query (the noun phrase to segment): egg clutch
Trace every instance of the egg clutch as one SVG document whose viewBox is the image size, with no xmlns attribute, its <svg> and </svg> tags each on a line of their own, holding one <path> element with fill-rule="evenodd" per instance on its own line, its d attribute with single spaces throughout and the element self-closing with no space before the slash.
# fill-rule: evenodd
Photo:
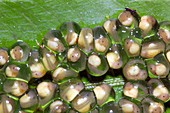
<svg viewBox="0 0 170 113">
<path fill-rule="evenodd" d="M 127 8 L 118 15 L 118 18 L 113 19 L 111 18 L 105 21 L 102 26 L 97 26 L 93 28 L 82 28 L 75 22 L 66 22 L 62 24 L 58 30 L 50 30 L 43 36 L 41 44 L 37 43 L 39 47 L 29 47 L 24 41 L 18 41 L 9 48 L 0 47 L 0 113 L 82 113 L 164 113 L 170 105 L 170 22 L 168 21 L 158 22 L 153 16 L 147 15 L 141 16 L 134 10 Z M 117 91 L 114 90 L 114 80 L 119 76 L 121 76 L 121 80 L 117 84 L 117 86 L 122 85 L 122 96 L 116 102 Z M 111 79 L 109 82 L 108 78 Z"/>
</svg>

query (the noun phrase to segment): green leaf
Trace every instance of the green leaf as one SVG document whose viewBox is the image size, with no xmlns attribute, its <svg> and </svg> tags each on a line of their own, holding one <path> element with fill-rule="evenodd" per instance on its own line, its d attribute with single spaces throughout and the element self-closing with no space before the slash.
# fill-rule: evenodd
<svg viewBox="0 0 170 113">
<path fill-rule="evenodd" d="M 51 29 L 55 29 L 59 27 L 63 22 L 70 21 L 74 21 L 78 23 L 82 27 L 88 27 L 92 28 L 95 26 L 102 25 L 104 21 L 108 18 L 117 18 L 120 12 L 124 10 L 125 7 L 128 7 L 137 11 L 140 16 L 145 15 L 151 15 L 155 17 L 159 22 L 166 20 L 170 20 L 170 9 L 168 4 L 170 3 L 168 0 L 146 0 L 148 1 L 142 0 L 54 0 L 1 0 L 0 3 L 0 47 L 9 47 L 18 40 L 22 40 L 29 44 L 32 47 L 37 45 L 36 40 L 41 43 L 42 38 L 45 33 L 46 32 Z M 118 94 L 116 98 L 116 102 L 121 96 L 122 92 L 121 94 L 122 84 L 121 87 L 114 87 Z M 167 113 L 170 112 L 168 108 Z"/>
<path fill-rule="evenodd" d="M 126 7 L 137 10 L 140 15 L 152 15 L 156 17 L 158 21 L 169 20 L 170 16 L 170 9 L 168 5 L 169 1 L 151 0 L 148 1 L 132 0 L 127 1 L 123 0 L 89 0 L 91 1 L 85 0 L 54 0 L 56 1 L 50 0 L 4 0 L 0 2 L 0 46 L 10 47 L 12 44 L 18 40 L 23 40 L 31 46 L 37 46 L 35 40 L 41 41 L 42 36 L 43 37 L 44 33 L 50 29 L 54 29 L 59 26 L 64 22 L 69 21 L 75 21 L 83 27 L 89 27 L 93 28 L 93 27 L 98 25 L 102 25 L 106 18 L 107 17 L 113 18 L 117 18 L 118 14 Z"/>
<path fill-rule="evenodd" d="M 166 112 L 164 113 L 170 113 L 170 108 L 166 109 Z"/>
</svg>

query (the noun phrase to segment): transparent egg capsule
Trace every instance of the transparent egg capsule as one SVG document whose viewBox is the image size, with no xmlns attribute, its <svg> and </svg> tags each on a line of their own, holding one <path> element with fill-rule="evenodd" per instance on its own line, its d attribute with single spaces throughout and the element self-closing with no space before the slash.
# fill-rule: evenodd
<svg viewBox="0 0 170 113">
<path fill-rule="evenodd" d="M 155 34 L 155 31 L 156 33 L 159 27 L 157 20 L 152 16 L 148 15 L 143 15 L 145 16 L 142 16 L 140 21 L 139 24 L 139 28 L 141 29 L 142 33 L 142 37 L 144 38 Z"/>
<path fill-rule="evenodd" d="M 132 10 L 128 8 L 125 9 L 127 10 L 125 10 L 121 13 L 119 14 L 118 19 L 123 26 L 125 26 L 133 28 L 134 27 L 138 27 L 139 19 L 139 17 L 136 11 L 134 10 Z"/>
<path fill-rule="evenodd" d="M 124 95 L 129 97 L 134 98 L 140 101 L 141 100 L 144 98 L 145 98 L 146 95 L 148 95 L 148 91 L 146 82 L 144 81 L 132 81 L 134 82 L 130 81 L 128 82 L 126 82 L 123 88 L 123 93 Z"/>
<path fill-rule="evenodd" d="M 109 50 L 106 55 L 106 58 L 110 68 L 114 69 L 118 69 L 122 68 L 127 61 L 127 56 L 124 50 L 120 44 L 113 44 Z"/>
<path fill-rule="evenodd" d="M 165 53 L 164 53 L 166 58 L 169 63 L 170 63 L 170 45 L 166 45 L 166 48 Z"/>
<path fill-rule="evenodd" d="M 90 113 L 100 113 L 100 111 L 96 108 L 92 110 L 91 109 Z"/>
<path fill-rule="evenodd" d="M 2 73 L 0 73 L 0 94 L 3 94 L 4 93 L 3 86 L 4 83 L 6 79 L 6 76 Z"/>
<path fill-rule="evenodd" d="M 76 110 L 72 109 L 71 110 L 70 108 L 69 113 L 78 113 Z"/>
<path fill-rule="evenodd" d="M 62 33 L 64 36 L 64 38 L 69 46 L 74 45 L 76 45 L 78 40 L 78 36 L 79 38 L 78 34 L 79 34 L 81 29 L 79 25 L 77 23 L 73 22 L 67 22 L 63 23 L 60 27 L 60 29 Z"/>
<path fill-rule="evenodd" d="M 3 48 L 0 48 L 0 67 L 3 67 L 9 60 L 9 56 L 7 50 Z"/>
<path fill-rule="evenodd" d="M 94 43 L 94 50 L 99 53 L 102 54 L 106 53 L 108 50 L 111 44 L 110 38 L 108 36 L 106 32 L 103 27 L 99 26 L 98 26 L 94 28 L 93 29 Z"/>
<path fill-rule="evenodd" d="M 123 72 L 124 76 L 127 80 L 144 80 L 148 77 L 148 73 L 147 73 L 145 64 L 143 60 L 141 59 L 135 58 L 137 59 L 130 59 L 127 63 L 123 68 Z"/>
<path fill-rule="evenodd" d="M 27 64 L 23 64 L 15 62 L 9 62 L 6 67 L 5 70 L 5 74 L 7 77 L 16 80 L 14 79 L 19 79 L 23 81 L 28 82 L 31 78 L 31 74 L 29 66 Z"/>
<path fill-rule="evenodd" d="M 42 62 L 41 57 L 38 50 L 36 49 L 35 49 L 31 51 L 30 54 L 28 61 L 28 65 L 30 66 L 31 74 L 33 78 L 39 78 L 43 77 L 46 73 L 46 70 Z"/>
<path fill-rule="evenodd" d="M 154 97 L 159 99 L 163 101 L 163 102 L 167 102 L 170 98 L 170 90 L 169 92 L 168 87 L 165 86 L 163 82 L 159 79 L 150 79 L 148 82 L 149 90 L 150 94 L 154 96 Z"/>
<path fill-rule="evenodd" d="M 161 101 L 157 99 L 152 97 L 153 96 L 147 96 L 147 97 L 143 99 L 141 103 L 142 103 L 143 113 L 164 113 L 165 110 L 164 105 Z"/>
<path fill-rule="evenodd" d="M 67 59 L 68 63 L 72 69 L 73 69 L 78 72 L 85 70 L 86 66 L 86 61 L 87 57 L 86 56 L 83 52 L 78 49 L 80 48 L 74 47 L 70 48 L 69 47 L 67 54 Z"/>
<path fill-rule="evenodd" d="M 123 98 L 119 100 L 119 105 L 123 113 L 142 113 L 141 107 L 139 106 L 141 106 L 139 102 L 138 101 L 134 101 L 126 98 Z"/>
<path fill-rule="evenodd" d="M 117 42 L 121 42 L 121 39 L 118 35 L 117 31 L 119 23 L 117 19 L 110 19 L 106 21 L 105 21 L 103 25 L 104 28 L 110 37 L 110 38 L 112 42 L 112 44 L 113 44 Z"/>
<path fill-rule="evenodd" d="M 37 91 L 36 93 L 35 89 L 29 89 L 25 94 L 20 97 L 19 102 L 20 105 L 22 109 L 29 109 L 30 111 L 34 111 L 38 106 L 38 102 Z"/>
<path fill-rule="evenodd" d="M 85 87 L 81 80 L 75 78 L 71 78 L 73 79 L 70 79 L 65 82 L 59 85 L 61 86 L 59 86 L 60 92 L 60 97 L 66 101 L 69 102 L 73 100 L 84 88 Z"/>
<path fill-rule="evenodd" d="M 42 61 L 44 65 L 48 72 L 49 71 L 53 70 L 58 66 L 59 62 L 57 55 L 45 48 L 40 48 L 40 50 L 42 57 Z"/>
<path fill-rule="evenodd" d="M 79 48 L 85 53 L 87 54 L 91 53 L 92 49 L 93 51 L 94 45 L 94 41 L 92 29 L 88 28 L 82 28 L 82 29 L 79 35 L 78 44 Z"/>
<path fill-rule="evenodd" d="M 165 45 L 163 41 L 161 40 L 153 39 L 157 37 L 150 37 L 150 39 L 146 39 L 143 41 L 140 55 L 144 58 L 152 58 L 158 54 L 165 51 Z"/>
<path fill-rule="evenodd" d="M 60 100 L 54 100 L 54 102 L 53 100 L 45 110 L 45 113 L 71 113 L 69 112 L 68 112 L 69 106 L 62 101 Z"/>
<path fill-rule="evenodd" d="M 46 47 L 47 45 L 47 49 L 48 47 L 49 49 L 59 53 L 64 52 L 66 49 L 66 43 L 63 37 L 62 36 L 61 32 L 58 30 L 51 30 L 45 34 L 43 42 Z"/>
<path fill-rule="evenodd" d="M 152 59 L 150 59 L 146 60 L 147 67 L 150 79 L 151 78 L 165 78 L 169 73 L 170 68 L 169 67 L 169 63 L 165 57 L 163 53 L 161 53 L 157 55 Z"/>
<path fill-rule="evenodd" d="M 112 101 L 110 102 L 109 102 L 105 104 L 101 107 L 100 113 L 122 113 L 120 110 L 119 106 L 114 102 Z"/>
<path fill-rule="evenodd" d="M 53 80 L 56 82 L 61 82 L 63 80 L 70 78 L 74 78 L 78 76 L 78 73 L 73 70 L 68 67 L 70 66 L 64 65 L 57 67 L 52 73 Z"/>
<path fill-rule="evenodd" d="M 18 97 L 23 95 L 27 90 L 28 88 L 28 84 L 25 82 L 18 80 L 6 79 L 3 85 L 3 90 L 7 93 L 9 93 L 13 95 Z"/>
<path fill-rule="evenodd" d="M 39 103 L 43 108 L 44 106 L 44 105 L 50 101 L 55 95 L 58 89 L 57 84 L 50 82 L 46 81 L 42 81 L 44 82 L 39 83 L 36 88 L 36 89 L 38 93 L 39 99 Z"/>
<path fill-rule="evenodd" d="M 124 48 L 126 52 L 129 57 L 135 57 L 140 55 L 141 45 L 141 43 L 133 38 L 126 38 L 124 41 Z"/>
<path fill-rule="evenodd" d="M 106 57 L 102 55 L 98 55 L 95 53 L 91 53 L 93 54 L 89 55 L 87 63 L 87 67 L 85 68 L 87 68 L 87 72 L 92 75 L 95 76 L 102 76 L 103 75 L 108 71 L 109 67 L 105 58 Z"/>
<path fill-rule="evenodd" d="M 98 85 L 93 89 L 93 90 L 95 94 L 95 96 L 97 100 L 97 104 L 100 106 L 101 106 L 106 102 L 113 100 L 114 100 L 115 95 L 113 89 L 111 88 L 112 87 L 107 84 L 102 83 L 104 84 Z"/>
<path fill-rule="evenodd" d="M 10 51 L 10 55 L 13 60 L 18 61 L 25 62 L 28 58 L 30 52 L 30 48 L 25 42 L 19 41 L 17 42 L 11 47 Z"/>
<path fill-rule="evenodd" d="M 16 105 L 14 104 L 16 104 L 14 100 L 11 98 L 10 98 L 6 95 L 0 95 L 0 113 L 14 113 L 16 109 Z"/>
<path fill-rule="evenodd" d="M 170 21 L 164 21 L 160 23 L 160 26 L 158 30 L 157 34 L 166 44 L 170 44 Z"/>
<path fill-rule="evenodd" d="M 96 103 L 96 101 L 95 96 L 93 92 L 84 90 L 85 91 L 83 91 L 77 96 L 76 97 L 71 103 L 71 106 L 76 110 L 79 112 L 80 112 L 84 113 L 90 111 L 93 107 L 94 109 L 94 107 Z"/>
</svg>

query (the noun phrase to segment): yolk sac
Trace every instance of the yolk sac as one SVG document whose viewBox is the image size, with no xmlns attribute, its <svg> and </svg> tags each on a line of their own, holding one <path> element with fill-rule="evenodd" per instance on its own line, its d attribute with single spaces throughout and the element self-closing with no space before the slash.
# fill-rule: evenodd
<svg viewBox="0 0 170 113">
<path fill-rule="evenodd" d="M 107 20 L 103 25 L 103 26 L 108 33 L 110 34 L 115 31 L 116 31 L 117 27 L 116 22 L 116 20 Z"/>
<path fill-rule="evenodd" d="M 55 101 L 51 103 L 49 107 L 50 109 L 50 113 L 63 113 L 67 112 L 68 108 L 68 107 L 65 103 L 60 100 L 55 100 Z"/>
<path fill-rule="evenodd" d="M 170 21 L 163 21 L 158 24 L 160 25 L 157 33 L 157 34 L 161 40 L 162 39 L 166 44 L 169 44 L 170 42 L 170 28 L 169 30 L 170 26 Z"/>
<path fill-rule="evenodd" d="M 122 25 L 127 26 L 131 26 L 134 22 L 134 18 L 132 14 L 130 13 L 132 12 L 127 11 L 123 11 L 118 17 L 119 20 Z"/>
<path fill-rule="evenodd" d="M 123 98 L 119 100 L 119 105 L 123 113 L 141 113 L 141 111 L 138 105 L 134 103 L 133 102 Z"/>
<path fill-rule="evenodd" d="M 118 35 L 117 31 L 118 27 L 117 27 L 119 23 L 118 20 L 114 19 L 110 19 L 110 20 L 105 21 L 103 25 L 104 28 L 108 34 L 112 42 L 113 43 L 117 42 L 121 42 L 121 39 Z"/>
<path fill-rule="evenodd" d="M 5 82 L 3 88 L 5 92 L 10 93 L 13 95 L 18 97 L 22 95 L 26 92 L 28 88 L 28 84 L 22 81 L 16 80 L 8 80 L 6 81 Z"/>
<path fill-rule="evenodd" d="M 123 92 L 125 96 L 128 96 L 133 98 L 137 98 L 138 94 L 138 87 L 136 87 L 132 84 L 129 82 L 127 82 L 124 87 Z"/>
<path fill-rule="evenodd" d="M 101 65 L 101 59 L 96 55 L 91 55 L 88 59 L 88 63 L 93 66 L 95 67 L 99 67 L 97 66 Z"/>
<path fill-rule="evenodd" d="M 124 46 L 125 50 L 129 56 L 133 57 L 138 56 L 139 56 L 140 52 L 140 48 L 141 48 L 140 44 L 137 43 L 131 39 L 125 39 L 125 43 Z"/>
<path fill-rule="evenodd" d="M 77 96 L 76 97 L 71 103 L 72 107 L 78 111 L 79 112 L 88 112 L 89 111 L 95 106 L 96 102 L 95 96 L 93 92 L 88 91 L 84 91 L 82 92 Z"/>
<path fill-rule="evenodd" d="M 86 53 L 89 53 L 93 50 L 94 46 L 93 42 L 94 42 L 93 34 L 91 29 L 89 28 L 83 28 L 80 33 L 79 35 L 78 44 L 78 45 L 80 48 L 81 49 Z"/>
<path fill-rule="evenodd" d="M 30 68 L 32 75 L 33 78 L 39 78 L 43 77 L 46 73 L 46 70 L 42 62 L 38 49 L 34 49 L 30 52 L 29 61 L 28 59 L 28 64 L 30 67 Z"/>
<path fill-rule="evenodd" d="M 69 46 L 74 45 L 76 45 L 78 40 L 78 34 L 79 34 L 81 29 L 79 25 L 77 23 L 73 22 L 66 22 L 64 23 L 60 26 L 61 33 L 62 32 L 64 35 L 64 37 L 66 41 Z"/>
<path fill-rule="evenodd" d="M 10 51 L 10 55 L 13 60 L 21 62 L 25 62 L 28 58 L 30 52 L 30 48 L 25 42 L 19 41 L 17 42 L 11 47 Z"/>
<path fill-rule="evenodd" d="M 13 113 L 14 112 L 16 108 L 14 107 L 16 107 L 15 104 L 14 100 L 5 95 L 1 95 L 0 98 L 1 98 L 0 103 L 0 113 Z"/>
<path fill-rule="evenodd" d="M 54 91 L 55 91 L 56 85 L 50 82 L 41 82 L 37 87 L 37 91 L 39 96 L 43 98 L 53 95 Z"/>
<path fill-rule="evenodd" d="M 58 60 L 56 54 L 53 53 L 49 51 L 45 48 L 42 48 L 41 53 L 42 51 L 42 60 L 45 67 L 48 71 L 51 70 L 55 69 L 56 68 L 58 64 Z"/>
<path fill-rule="evenodd" d="M 148 89 L 147 83 L 144 81 L 130 81 L 126 82 L 123 88 L 123 94 L 128 97 L 135 98 L 135 99 L 140 101 L 141 100 L 147 96 L 149 94 Z"/>
<path fill-rule="evenodd" d="M 151 96 L 147 96 L 147 97 L 143 99 L 141 103 L 142 103 L 142 105 L 143 113 L 164 113 L 164 104 L 160 101 L 159 101 Z"/>
<path fill-rule="evenodd" d="M 164 51 L 165 49 L 165 44 L 161 41 L 154 41 L 150 42 L 147 42 L 142 44 L 141 54 L 140 55 L 144 58 L 152 58 L 158 54 Z"/>
<path fill-rule="evenodd" d="M 75 62 L 79 60 L 81 56 L 81 53 L 79 49 L 77 48 L 70 48 L 67 53 L 67 59 L 72 62 Z"/>
<path fill-rule="evenodd" d="M 0 66 L 4 65 L 8 62 L 9 58 L 8 53 L 6 50 L 2 49 L 0 49 Z"/>
<path fill-rule="evenodd" d="M 22 108 L 30 108 L 30 107 L 38 105 L 38 100 L 37 93 L 33 90 L 29 90 L 27 94 L 26 92 L 22 97 L 20 97 L 19 101 Z"/>
<path fill-rule="evenodd" d="M 153 74 L 160 77 L 161 78 L 162 78 L 166 77 L 169 71 L 169 70 L 164 64 L 160 63 L 156 63 L 154 64 L 149 64 L 148 67 L 149 71 Z"/>
<path fill-rule="evenodd" d="M 43 44 L 49 48 L 50 49 L 56 52 L 59 52 L 60 53 L 66 50 L 65 46 L 66 42 L 65 42 L 63 37 L 62 36 L 61 32 L 58 30 L 52 30 L 48 31 L 45 35 L 43 40 Z"/>
<path fill-rule="evenodd" d="M 32 77 L 36 78 L 40 78 L 44 76 L 46 73 L 46 71 L 42 63 L 35 63 L 37 64 L 32 64 L 30 67 L 32 73 Z"/>
<path fill-rule="evenodd" d="M 68 78 L 77 77 L 78 75 L 78 73 L 77 73 L 71 69 L 62 67 L 57 67 L 59 68 L 56 68 L 52 74 L 53 80 L 58 82 Z"/>
<path fill-rule="evenodd" d="M 109 67 L 106 60 L 104 56 L 100 55 L 96 55 L 95 53 L 93 54 L 91 54 L 88 58 L 87 65 L 87 69 L 88 73 L 94 76 L 102 76 L 103 75 L 108 71 Z"/>
<path fill-rule="evenodd" d="M 97 100 L 97 104 L 101 106 L 103 103 L 104 105 L 104 101 L 105 103 L 106 101 L 109 97 L 110 96 L 114 96 L 110 94 L 112 93 L 112 91 L 111 87 L 109 85 L 105 84 L 101 84 L 101 85 L 95 87 L 93 90 L 95 94 Z"/>
<path fill-rule="evenodd" d="M 10 52 L 12 58 L 16 60 L 21 60 L 23 57 L 23 53 L 24 55 L 23 50 L 20 46 L 17 46 L 13 48 Z"/>
<path fill-rule="evenodd" d="M 71 49 L 70 47 L 67 53 L 67 62 L 70 67 L 71 68 L 77 72 L 78 72 L 82 71 L 86 69 L 86 64 L 87 58 L 85 53 L 81 51 L 78 47 L 72 47 Z"/>
<path fill-rule="evenodd" d="M 162 40 L 166 43 L 170 43 L 170 31 L 165 29 L 159 29 L 158 32 L 158 34 Z"/>
<path fill-rule="evenodd" d="M 129 80 L 145 80 L 146 79 L 148 75 L 146 70 L 145 69 L 145 64 L 143 60 L 137 59 L 132 59 L 130 60 L 129 60 L 125 66 L 124 65 L 123 71 L 125 78 Z M 139 68 L 139 64 L 143 66 L 143 70 L 140 66 Z"/>
<path fill-rule="evenodd" d="M 70 102 L 71 101 L 84 89 L 84 84 L 79 80 L 75 78 L 68 80 L 68 82 L 62 83 L 60 86 L 60 97 L 66 101 Z"/>
<path fill-rule="evenodd" d="M 117 69 L 121 68 L 123 64 L 122 60 L 117 52 L 108 52 L 106 55 L 107 60 L 110 68 Z"/>
<path fill-rule="evenodd" d="M 139 24 L 139 28 L 143 31 L 143 34 L 144 36 L 153 29 L 157 22 L 156 19 L 151 16 L 143 16 L 142 15 L 141 20 Z"/>
<path fill-rule="evenodd" d="M 39 99 L 39 104 L 43 106 L 45 104 L 51 100 L 54 96 L 56 92 L 58 87 L 57 88 L 57 84 L 53 83 L 49 81 L 50 82 L 46 81 L 42 81 L 44 82 L 39 83 L 36 89 L 38 93 Z"/>
<path fill-rule="evenodd" d="M 151 103 L 150 107 L 149 105 L 148 113 L 163 113 L 164 110 L 161 104 L 154 102 L 152 103 Z"/>
<path fill-rule="evenodd" d="M 93 30 L 94 42 L 94 47 L 95 51 L 101 53 L 102 54 L 106 53 L 110 46 L 111 42 L 106 32 L 103 27 L 99 26 L 97 28 L 96 26 Z"/>
<path fill-rule="evenodd" d="M 169 50 L 166 54 L 166 56 L 169 62 L 170 62 L 170 52 Z"/>
<path fill-rule="evenodd" d="M 168 90 L 165 86 L 159 85 L 153 90 L 153 96 L 154 96 L 159 99 L 165 102 L 170 98 L 170 94 Z"/>
<path fill-rule="evenodd" d="M 6 76 L 11 77 L 16 77 L 18 74 L 20 70 L 20 67 L 17 66 L 13 64 L 12 64 L 8 66 L 7 66 L 5 70 L 6 74 Z"/>
<path fill-rule="evenodd" d="M 100 38 L 95 40 L 95 49 L 100 52 L 105 52 L 107 48 L 108 44 L 109 43 L 107 38 L 101 37 Z"/>
<path fill-rule="evenodd" d="M 163 101 L 164 102 L 168 101 L 170 98 L 170 93 L 167 86 L 166 86 L 163 84 L 167 82 L 165 81 L 164 83 L 162 78 L 162 80 L 160 79 L 151 79 L 148 81 L 148 85 L 150 90 L 149 89 L 150 94 L 154 96 L 154 97 L 159 99 Z"/>
<path fill-rule="evenodd" d="M 62 41 L 61 43 L 58 39 L 54 38 L 53 39 L 49 39 L 47 43 L 47 46 L 51 49 L 55 51 L 62 52 L 66 49 L 65 48 L 63 44 L 62 45 Z"/>
</svg>

